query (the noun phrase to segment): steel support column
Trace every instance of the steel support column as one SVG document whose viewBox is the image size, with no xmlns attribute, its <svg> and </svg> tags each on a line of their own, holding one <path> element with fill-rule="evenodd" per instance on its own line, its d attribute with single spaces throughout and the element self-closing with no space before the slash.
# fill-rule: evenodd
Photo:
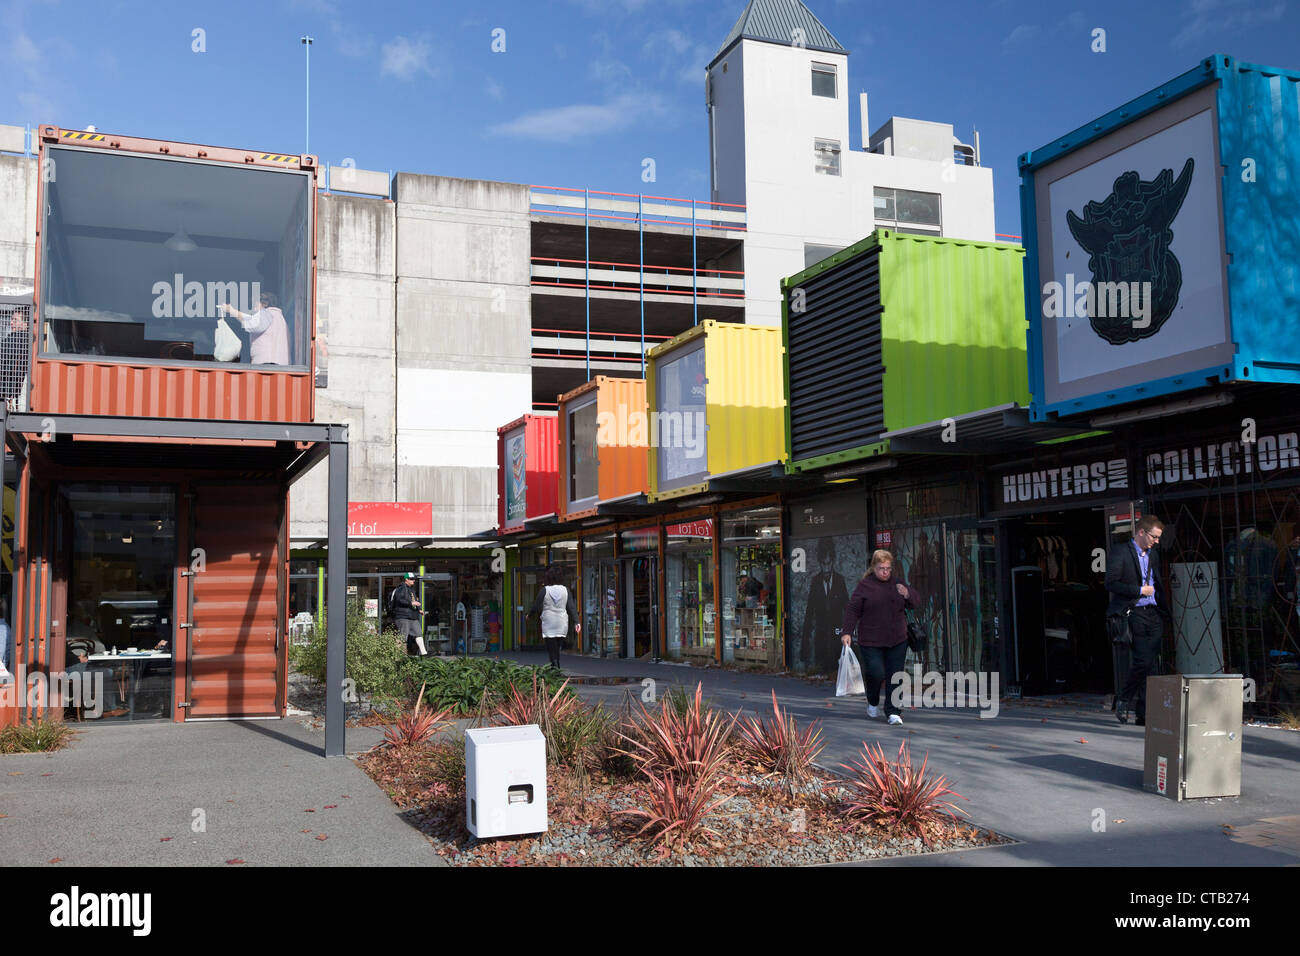
<svg viewBox="0 0 1300 956">
<path fill-rule="evenodd" d="M 338 428 L 330 439 L 328 461 L 328 481 L 327 624 L 325 745 L 324 757 L 345 755 L 344 690 L 345 662 L 348 495 L 348 450 L 346 429 Z"/>
</svg>

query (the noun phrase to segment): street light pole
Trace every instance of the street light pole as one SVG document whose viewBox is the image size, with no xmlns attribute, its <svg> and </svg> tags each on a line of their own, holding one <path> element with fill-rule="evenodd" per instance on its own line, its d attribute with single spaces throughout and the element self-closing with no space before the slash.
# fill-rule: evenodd
<svg viewBox="0 0 1300 956">
<path fill-rule="evenodd" d="M 306 136 L 306 144 L 305 153 L 310 153 L 310 47 L 314 38 L 307 36 L 302 36 L 299 41 L 305 46 L 306 60 L 306 122 L 305 126 Z"/>
</svg>

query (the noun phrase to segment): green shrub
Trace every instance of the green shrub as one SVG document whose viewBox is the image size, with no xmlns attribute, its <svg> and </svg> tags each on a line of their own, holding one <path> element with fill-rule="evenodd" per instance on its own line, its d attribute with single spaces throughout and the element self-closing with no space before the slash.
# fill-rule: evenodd
<svg viewBox="0 0 1300 956">
<path fill-rule="evenodd" d="M 550 694 L 556 693 L 565 681 L 551 668 L 525 667 L 505 659 L 424 657 L 409 659 L 403 668 L 412 694 L 419 683 L 425 683 L 424 701 L 436 710 L 447 708 L 458 714 L 467 715 L 476 713 L 486 693 L 486 707 L 490 711 L 507 700 L 512 686 L 520 687 L 531 686 L 534 675 Z"/>
<path fill-rule="evenodd" d="M 360 602 L 354 599 L 348 602 L 345 622 L 346 644 L 345 676 L 355 681 L 358 690 L 381 700 L 395 698 L 405 693 L 404 673 L 407 657 L 404 643 L 394 631 L 378 631 L 366 616 Z M 323 682 L 326 676 L 326 656 L 327 636 L 326 621 L 323 615 L 317 621 L 308 643 L 299 647 L 295 655 L 295 665 L 299 672 Z"/>
<path fill-rule="evenodd" d="M 72 732 L 70 728 L 60 721 L 48 720 L 38 720 L 29 724 L 19 724 L 7 727 L 0 731 L 0 754 L 52 751 L 65 746 Z"/>
</svg>

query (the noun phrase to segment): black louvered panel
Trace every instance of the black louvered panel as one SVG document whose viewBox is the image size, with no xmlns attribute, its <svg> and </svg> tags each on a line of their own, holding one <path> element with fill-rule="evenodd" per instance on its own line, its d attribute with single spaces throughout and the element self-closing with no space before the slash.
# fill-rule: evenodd
<svg viewBox="0 0 1300 956">
<path fill-rule="evenodd" d="M 802 283 L 804 311 L 789 311 L 789 353 L 792 460 L 799 461 L 874 443 L 884 429 L 881 348 L 881 304 L 878 248 L 874 248 Z"/>
</svg>

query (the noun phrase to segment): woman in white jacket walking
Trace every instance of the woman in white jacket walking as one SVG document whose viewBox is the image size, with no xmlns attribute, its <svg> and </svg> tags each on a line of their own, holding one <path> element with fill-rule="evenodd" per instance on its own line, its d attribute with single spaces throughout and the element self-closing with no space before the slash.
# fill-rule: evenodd
<svg viewBox="0 0 1300 956">
<path fill-rule="evenodd" d="M 529 614 L 540 617 L 541 630 L 551 664 L 556 670 L 560 671 L 560 648 L 568 633 L 569 623 L 573 620 L 575 633 L 580 635 L 581 629 L 573 596 L 567 587 L 562 583 L 563 573 L 559 565 L 552 565 L 547 568 L 544 578 L 544 586 L 538 593 Z"/>
</svg>

